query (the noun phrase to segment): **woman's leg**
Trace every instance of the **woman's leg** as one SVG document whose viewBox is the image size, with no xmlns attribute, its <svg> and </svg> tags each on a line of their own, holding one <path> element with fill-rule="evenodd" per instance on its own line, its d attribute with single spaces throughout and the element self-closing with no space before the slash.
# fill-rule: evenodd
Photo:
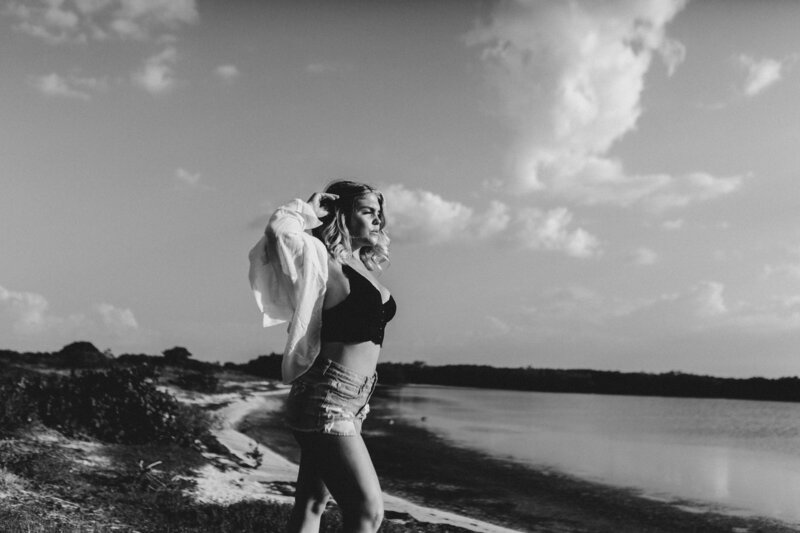
<svg viewBox="0 0 800 533">
<path fill-rule="evenodd" d="M 313 442 L 303 452 L 309 451 L 313 456 L 316 470 L 334 498 L 342 512 L 344 533 L 376 533 L 383 518 L 383 504 L 382 493 L 377 476 L 367 449 L 361 436 L 340 436 L 324 434 L 313 434 Z"/>
<path fill-rule="evenodd" d="M 326 507 L 330 494 L 315 466 L 315 459 L 313 451 L 308 450 L 310 437 L 301 433 L 295 433 L 296 438 L 301 447 L 301 457 L 295 494 L 295 501 L 287 528 L 288 533 L 319 533 L 321 517 Z"/>
</svg>

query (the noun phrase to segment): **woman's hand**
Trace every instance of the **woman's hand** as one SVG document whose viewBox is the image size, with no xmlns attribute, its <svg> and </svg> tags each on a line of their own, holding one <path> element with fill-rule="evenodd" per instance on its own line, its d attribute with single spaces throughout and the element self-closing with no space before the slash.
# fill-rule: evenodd
<svg viewBox="0 0 800 533">
<path fill-rule="evenodd" d="M 309 199 L 308 201 L 319 220 L 329 214 L 332 210 L 330 206 L 339 196 L 335 194 L 325 193 L 314 193 Z"/>
</svg>

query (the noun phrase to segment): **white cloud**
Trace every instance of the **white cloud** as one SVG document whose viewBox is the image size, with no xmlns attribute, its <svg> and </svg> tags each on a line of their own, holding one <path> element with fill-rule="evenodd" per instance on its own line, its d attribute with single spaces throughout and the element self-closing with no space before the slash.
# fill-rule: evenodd
<svg viewBox="0 0 800 533">
<path fill-rule="evenodd" d="M 49 305 L 47 301 L 42 295 L 28 292 L 9 291 L 0 285 L 0 309 L 12 325 L 15 332 L 24 334 L 37 332 L 48 326 L 48 311 Z"/>
<path fill-rule="evenodd" d="M 46 340 L 57 338 L 62 342 L 69 342 L 79 336 L 105 336 L 122 337 L 140 329 L 132 310 L 119 308 L 107 303 L 95 304 L 90 313 L 75 313 L 67 315 L 61 315 L 51 312 L 49 302 L 43 295 L 32 292 L 13 291 L 0 286 L 0 322 L 0 326 L 11 326 L 9 332 L 0 327 L 0 332 L 4 337 L 31 338 Z"/>
<path fill-rule="evenodd" d="M 78 15 L 66 8 L 64 0 L 46 0 L 42 2 L 13 2 L 8 5 L 6 10 L 12 17 L 17 19 L 16 29 L 30 35 L 41 39 L 50 44 L 56 45 L 69 41 L 78 41 L 85 40 L 79 32 L 79 19 Z"/>
<path fill-rule="evenodd" d="M 491 336 L 504 336 L 509 334 L 513 328 L 505 321 L 495 316 L 487 315 L 485 318 L 488 332 L 487 334 Z"/>
<path fill-rule="evenodd" d="M 100 315 L 103 324 L 115 332 L 119 332 L 131 329 L 138 329 L 139 325 L 133 313 L 130 309 L 125 309 L 119 308 L 107 303 L 103 303 L 94 305 L 94 310 Z"/>
<path fill-rule="evenodd" d="M 82 77 L 72 75 L 63 77 L 56 73 L 40 76 L 32 79 L 32 85 L 40 92 L 46 96 L 51 97 L 61 97 L 78 99 L 83 100 L 90 100 L 92 93 L 107 90 L 107 82 L 101 79 Z"/>
<path fill-rule="evenodd" d="M 765 264 L 762 272 L 763 278 L 770 278 L 781 277 L 796 281 L 800 279 L 800 246 L 795 245 L 785 246 L 785 253 L 789 259 L 777 263 L 769 264 Z"/>
<path fill-rule="evenodd" d="M 766 334 L 784 331 L 800 331 L 800 298 L 796 295 L 770 299 L 760 302 L 736 301 L 731 304 L 725 296 L 725 285 L 716 281 L 703 281 L 691 287 L 685 292 L 655 301 L 651 307 L 642 309 L 649 318 L 650 325 L 654 331 L 667 325 L 678 331 L 699 331 L 711 329 L 721 329 L 750 334 Z"/>
<path fill-rule="evenodd" d="M 678 41 L 667 38 L 664 38 L 658 49 L 659 54 L 666 65 L 668 70 L 668 75 L 672 76 L 675 72 L 680 64 L 684 62 L 686 55 L 686 47 Z"/>
<path fill-rule="evenodd" d="M 182 168 L 178 168 L 176 171 L 175 178 L 182 183 L 191 187 L 197 187 L 200 183 L 201 175 L 198 173 L 192 173 Z"/>
<path fill-rule="evenodd" d="M 215 70 L 215 74 L 223 80 L 229 82 L 234 80 L 239 77 L 240 73 L 238 69 L 235 65 L 231 64 L 227 64 L 223 65 L 219 65 Z"/>
<path fill-rule="evenodd" d="M 744 82 L 742 90 L 745 95 L 749 97 L 755 96 L 762 92 L 769 87 L 780 81 L 782 76 L 783 64 L 781 61 L 769 58 L 756 59 L 748 55 L 742 54 L 737 59 L 738 63 L 746 72 L 747 76 Z"/>
<path fill-rule="evenodd" d="M 114 0 L 73 0 L 76 7 L 79 12 L 85 15 L 92 14 L 104 9 L 108 6 L 114 3 Z"/>
<path fill-rule="evenodd" d="M 479 215 L 475 223 L 477 230 L 477 234 L 479 238 L 487 238 L 497 234 L 505 230 L 509 225 L 512 219 L 509 207 L 505 204 L 494 199 L 485 213 Z"/>
<path fill-rule="evenodd" d="M 573 214 L 563 207 L 546 211 L 529 207 L 514 209 L 499 201 L 492 201 L 486 211 L 477 214 L 473 208 L 456 201 L 449 201 L 434 193 L 422 190 L 411 190 L 396 184 L 385 188 L 383 192 L 386 199 L 390 236 L 400 241 L 436 244 L 447 242 L 463 242 L 488 241 L 534 250 L 560 251 L 575 257 L 589 257 L 599 252 L 599 240 L 581 228 L 572 229 Z"/>
<path fill-rule="evenodd" d="M 633 254 L 633 263 L 640 266 L 647 266 L 655 264 L 658 260 L 658 254 L 653 250 L 649 248 L 645 247 L 641 247 L 634 250 Z"/>
<path fill-rule="evenodd" d="M 573 218 L 573 214 L 565 208 L 560 207 L 545 212 L 534 208 L 524 208 L 520 210 L 513 225 L 518 229 L 513 234 L 512 240 L 528 249 L 540 250 L 562 251 L 573 257 L 589 257 L 599 252 L 599 243 L 598 239 L 581 228 L 573 229 L 569 228 Z"/>
<path fill-rule="evenodd" d="M 110 38 L 146 40 L 163 31 L 174 30 L 182 26 L 195 23 L 199 19 L 195 0 L 74 0 L 70 2 L 63 0 L 29 0 L 11 2 L 6 11 L 17 21 L 15 28 L 51 44 L 74 43 Z"/>
<path fill-rule="evenodd" d="M 766 278 L 772 278 L 777 276 L 781 276 L 800 280 L 800 263 L 783 263 L 779 264 L 768 264 L 763 266 L 763 276 Z"/>
<path fill-rule="evenodd" d="M 744 180 L 744 176 L 715 177 L 707 173 L 697 172 L 669 178 L 671 185 L 643 199 L 643 203 L 652 210 L 659 211 L 687 206 L 698 201 L 706 201 L 732 193 L 740 189 Z"/>
<path fill-rule="evenodd" d="M 387 202 L 387 212 L 391 225 L 391 234 L 402 240 L 435 244 L 456 239 L 466 239 L 474 210 L 458 202 L 445 200 L 440 196 L 425 190 L 410 190 L 400 185 L 392 185 L 382 190 Z"/>
<path fill-rule="evenodd" d="M 666 230 L 672 231 L 681 229 L 685 223 L 684 219 L 674 219 L 672 220 L 667 220 L 661 223 L 661 227 Z"/>
<path fill-rule="evenodd" d="M 723 296 L 724 286 L 722 283 L 711 281 L 704 281 L 692 289 L 692 295 L 695 305 L 695 311 L 698 316 L 703 317 L 712 317 L 724 315 L 729 311 Z"/>
<path fill-rule="evenodd" d="M 33 80 L 33 86 L 41 93 L 49 97 L 62 97 L 86 100 L 90 99 L 90 93 L 72 87 L 65 79 L 55 73 L 50 74 L 38 77 Z"/>
<path fill-rule="evenodd" d="M 645 77 L 654 56 L 663 57 L 671 73 L 685 57 L 685 47 L 665 36 L 665 27 L 686 4 L 683 0 L 648 2 L 610 1 L 541 2 L 518 0 L 495 4 L 490 19 L 467 34 L 466 43 L 481 48 L 481 60 L 489 83 L 499 97 L 498 110 L 515 132 L 515 144 L 510 148 L 509 165 L 517 187 L 522 190 L 543 192 L 588 204 L 608 203 L 624 206 L 640 203 L 657 207 L 676 207 L 714 197 L 709 191 L 730 192 L 730 188 L 697 183 L 693 175 L 673 177 L 665 174 L 626 175 L 621 162 L 607 155 L 615 142 L 634 130 L 642 112 L 641 101 Z"/>
<path fill-rule="evenodd" d="M 135 84 L 154 95 L 163 94 L 169 92 L 174 88 L 176 81 L 174 74 L 173 66 L 177 59 L 177 53 L 174 47 L 166 47 L 162 52 L 147 59 L 142 67 L 133 74 L 132 78 Z"/>
</svg>

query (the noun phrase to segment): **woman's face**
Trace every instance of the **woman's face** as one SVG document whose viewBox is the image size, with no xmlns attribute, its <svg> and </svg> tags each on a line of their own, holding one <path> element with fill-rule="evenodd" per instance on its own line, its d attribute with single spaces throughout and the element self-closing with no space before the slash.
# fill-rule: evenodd
<svg viewBox="0 0 800 533">
<path fill-rule="evenodd" d="M 373 246 L 378 243 L 381 229 L 381 207 L 377 195 L 372 192 L 362 197 L 356 199 L 353 212 L 348 225 L 353 247 L 367 246 Z"/>
</svg>

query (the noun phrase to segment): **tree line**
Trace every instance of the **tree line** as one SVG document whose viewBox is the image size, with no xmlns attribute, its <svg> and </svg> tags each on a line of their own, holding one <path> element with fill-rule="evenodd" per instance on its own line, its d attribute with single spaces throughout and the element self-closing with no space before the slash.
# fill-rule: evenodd
<svg viewBox="0 0 800 533">
<path fill-rule="evenodd" d="M 379 384 L 388 385 L 423 384 L 526 391 L 623 395 L 737 399 L 800 402 L 800 377 L 790 377 L 771 379 L 757 377 L 747 378 L 726 378 L 677 372 L 657 373 L 606 371 L 583 369 L 546 369 L 529 367 L 513 368 L 494 367 L 487 365 L 447 365 L 435 366 L 419 361 L 411 363 L 384 362 L 378 364 Z M 243 364 L 225 363 L 225 368 L 234 368 L 269 379 L 281 379 L 281 354 L 267 354 Z"/>
<path fill-rule="evenodd" d="M 788 377 L 771 379 L 759 377 L 743 378 L 726 378 L 677 372 L 657 373 L 606 371 L 583 369 L 546 369 L 529 367 L 511 368 L 461 364 L 435 366 L 419 361 L 411 363 L 386 362 L 378 364 L 379 383 L 386 385 L 423 384 L 526 391 L 651 396 L 739 399 L 800 402 L 800 377 Z M 189 351 L 182 347 L 175 347 L 164 351 L 161 356 L 141 354 L 125 354 L 115 357 L 107 351 L 101 352 L 88 342 L 73 343 L 54 353 L 20 353 L 0 349 L 0 372 L 4 362 L 21 362 L 66 368 L 90 368 L 121 365 L 158 367 L 167 365 L 176 366 L 205 375 L 224 369 L 243 372 L 267 379 L 281 379 L 281 354 L 262 355 L 244 363 L 227 362 L 223 365 L 193 360 Z"/>
</svg>

